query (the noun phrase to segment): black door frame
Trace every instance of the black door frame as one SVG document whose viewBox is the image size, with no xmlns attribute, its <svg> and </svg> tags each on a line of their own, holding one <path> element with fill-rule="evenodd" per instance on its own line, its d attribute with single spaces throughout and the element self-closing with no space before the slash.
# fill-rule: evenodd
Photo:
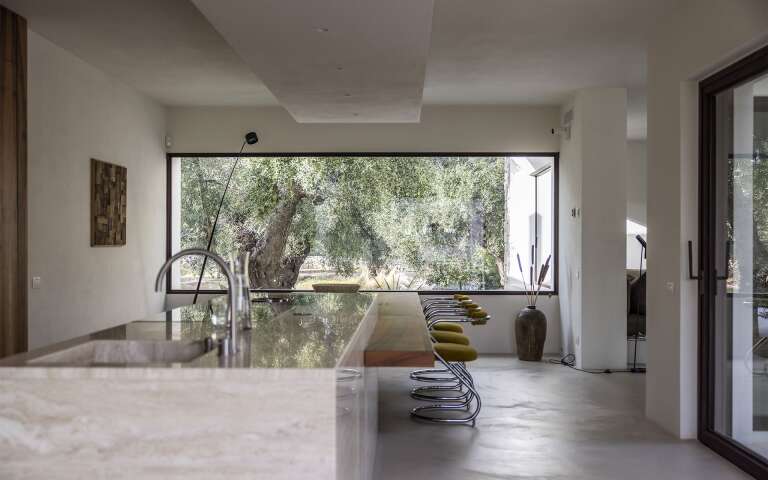
<svg viewBox="0 0 768 480">
<path fill-rule="evenodd" d="M 714 427 L 715 369 L 715 331 L 714 304 L 717 291 L 717 273 L 715 264 L 716 180 L 716 96 L 720 93 L 768 72 L 768 45 L 700 82 L 699 115 L 699 151 L 699 266 L 699 367 L 698 440 L 756 478 L 768 478 L 768 461 L 764 458 L 732 439 L 715 431 Z"/>
</svg>

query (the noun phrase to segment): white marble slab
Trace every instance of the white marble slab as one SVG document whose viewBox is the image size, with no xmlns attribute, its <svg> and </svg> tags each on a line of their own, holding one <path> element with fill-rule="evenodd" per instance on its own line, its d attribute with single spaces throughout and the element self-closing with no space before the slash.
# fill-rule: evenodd
<svg viewBox="0 0 768 480">
<path fill-rule="evenodd" d="M 370 479 L 372 474 L 377 426 L 377 371 L 364 366 L 364 351 L 377 320 L 377 303 L 370 300 L 361 311 L 359 302 L 348 318 L 341 314 L 293 315 L 297 310 L 282 309 L 282 324 L 272 318 L 258 325 L 268 328 L 262 338 L 244 338 L 250 348 L 238 362 L 225 365 L 203 362 L 89 367 L 36 363 L 34 359 L 60 351 L 61 346 L 32 353 L 0 365 L 0 478 L 5 479 L 195 479 L 199 478 L 332 479 Z M 179 327 L 173 322 L 137 322 L 96 337 L 142 341 L 197 339 L 202 331 L 197 324 Z M 90 336 L 63 344 L 68 349 L 94 339 Z"/>
<path fill-rule="evenodd" d="M 178 370 L 180 377 L 125 375 L 126 371 L 100 371 L 100 376 L 68 376 L 60 369 L 52 374 L 41 369 L 23 369 L 30 375 L 0 376 L 0 478 L 38 479 L 49 478 L 210 478 L 214 477 L 291 479 L 296 478 L 335 479 L 335 375 L 332 369 L 308 370 L 297 369 L 228 371 L 225 376 L 219 371 Z"/>
</svg>

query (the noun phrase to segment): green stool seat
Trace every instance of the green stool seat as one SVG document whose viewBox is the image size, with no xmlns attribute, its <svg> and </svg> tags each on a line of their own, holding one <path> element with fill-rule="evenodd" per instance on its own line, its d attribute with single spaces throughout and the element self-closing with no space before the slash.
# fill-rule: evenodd
<svg viewBox="0 0 768 480">
<path fill-rule="evenodd" d="M 458 333 L 463 333 L 463 329 L 462 326 L 456 323 L 438 323 L 432 326 L 432 331 L 446 331 Z"/>
<path fill-rule="evenodd" d="M 477 351 L 471 346 L 448 343 L 438 343 L 433 344 L 433 348 L 436 353 L 447 362 L 468 362 L 476 360 L 478 357 Z"/>
<path fill-rule="evenodd" d="M 469 337 L 460 333 L 448 331 L 432 331 L 430 333 L 437 343 L 450 343 L 462 345 L 469 345 L 470 341 Z"/>
<path fill-rule="evenodd" d="M 486 325 L 489 317 L 486 311 L 480 308 L 474 310 L 470 310 L 467 315 L 472 319 L 471 323 L 474 325 Z"/>
</svg>

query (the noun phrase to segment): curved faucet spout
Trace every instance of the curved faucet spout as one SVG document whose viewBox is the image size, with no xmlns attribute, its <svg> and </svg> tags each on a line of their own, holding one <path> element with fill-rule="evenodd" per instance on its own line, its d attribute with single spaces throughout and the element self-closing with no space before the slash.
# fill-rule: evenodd
<svg viewBox="0 0 768 480">
<path fill-rule="evenodd" d="M 233 354 L 237 353 L 237 320 L 238 316 L 234 287 L 236 284 L 234 275 L 224 259 L 218 255 L 207 250 L 199 248 L 189 248 L 178 252 L 167 260 L 161 267 L 157 275 L 155 285 L 155 291 L 160 292 L 162 288 L 163 279 L 174 262 L 183 257 L 190 256 L 204 256 L 209 258 L 217 264 L 227 278 L 228 286 L 228 301 L 229 331 L 228 338 L 224 340 L 224 346 L 223 350 L 224 354 Z"/>
</svg>

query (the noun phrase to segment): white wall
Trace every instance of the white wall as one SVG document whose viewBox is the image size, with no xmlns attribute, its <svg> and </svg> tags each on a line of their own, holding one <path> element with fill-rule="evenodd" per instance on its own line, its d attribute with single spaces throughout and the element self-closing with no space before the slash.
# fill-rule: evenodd
<svg viewBox="0 0 768 480">
<path fill-rule="evenodd" d="M 695 438 L 697 410 L 697 284 L 687 279 L 686 240 L 696 240 L 697 233 L 698 81 L 768 40 L 765 27 L 768 23 L 768 3 L 763 0 L 699 0 L 683 2 L 677 8 L 666 4 L 652 35 L 648 53 L 648 228 L 649 232 L 648 297 L 648 373 L 646 379 L 646 415 L 665 429 L 683 438 Z"/>
<path fill-rule="evenodd" d="M 140 318 L 163 309 L 163 295 L 153 293 L 154 274 L 165 259 L 165 161 L 162 141 L 165 129 L 165 114 L 163 108 L 31 31 L 29 37 L 29 171 L 29 275 L 42 277 L 42 288 L 29 291 L 29 344 L 32 348 Z M 128 176 L 127 245 L 122 247 L 90 247 L 90 161 L 91 157 L 126 166 Z"/>
<path fill-rule="evenodd" d="M 255 129 L 261 140 L 255 147 L 248 147 L 249 151 L 278 152 L 397 151 L 452 152 L 559 152 L 559 141 L 549 130 L 559 125 L 558 107 L 424 107 L 419 124 L 298 124 L 281 108 L 169 108 L 168 117 L 168 133 L 172 139 L 172 152 L 233 152 L 240 148 L 244 132 Z M 488 296 L 472 296 L 489 311 L 494 320 L 485 326 L 466 329 L 480 353 L 514 353 L 513 318 L 525 305 L 524 296 Z M 559 308 L 557 297 L 540 299 L 540 306 L 549 319 L 546 353 L 558 353 L 560 349 Z M 169 305 L 178 305 L 190 300 L 187 295 L 175 295 L 168 299 Z"/>
<path fill-rule="evenodd" d="M 550 129 L 559 125 L 557 107 L 424 107 L 419 124 L 297 124 L 283 108 L 224 108 L 186 107 L 168 109 L 168 133 L 173 141 L 171 152 L 236 152 L 242 143 L 244 133 L 253 129 L 259 134 L 260 142 L 248 151 L 279 152 L 391 151 L 488 152 L 557 152 L 559 148 L 558 138 L 550 134 Z"/>
<path fill-rule="evenodd" d="M 561 138 L 560 157 L 559 225 L 559 287 L 561 330 L 561 348 L 564 354 L 574 354 L 577 358 L 581 358 L 581 344 L 576 342 L 577 333 L 581 332 L 582 306 L 582 284 L 581 280 L 582 262 L 581 252 L 582 248 L 582 232 L 580 214 L 582 198 L 582 136 L 583 122 L 575 118 L 573 119 L 570 138 Z M 575 99 L 563 105 L 562 114 L 575 109 Z"/>
<path fill-rule="evenodd" d="M 561 263 L 560 286 L 569 295 L 561 297 L 561 315 L 564 333 L 564 349 L 576 355 L 576 363 L 583 368 L 624 368 L 626 364 L 626 231 L 627 97 L 625 88 L 595 88 L 579 91 L 563 110 L 573 109 L 572 137 L 562 139 L 561 160 L 563 167 L 563 187 L 561 195 Z M 571 209 L 579 209 L 579 215 L 572 216 Z"/>
</svg>

